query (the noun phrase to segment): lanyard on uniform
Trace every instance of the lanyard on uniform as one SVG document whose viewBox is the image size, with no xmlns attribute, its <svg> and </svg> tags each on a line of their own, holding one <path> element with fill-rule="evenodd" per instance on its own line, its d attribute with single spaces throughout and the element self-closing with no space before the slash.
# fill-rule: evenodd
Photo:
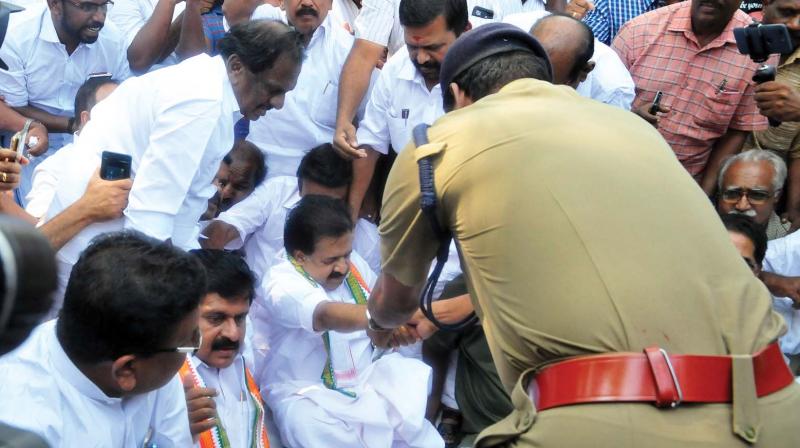
<svg viewBox="0 0 800 448">
<path fill-rule="evenodd" d="M 432 310 L 433 294 L 434 290 L 448 257 L 449 246 L 452 240 L 452 235 L 449 229 L 443 228 L 440 224 L 437 217 L 437 208 L 438 204 L 431 156 L 418 159 L 421 196 L 420 206 L 423 213 L 427 218 L 439 242 L 436 258 L 436 264 L 428 279 L 420 297 L 420 309 L 429 320 L 440 329 L 448 331 L 456 331 L 478 322 L 477 315 L 473 312 L 462 320 L 453 324 L 447 324 L 437 320 Z M 413 131 L 414 145 L 418 148 L 429 143 L 427 133 L 429 125 L 423 123 L 416 126 Z"/>
</svg>

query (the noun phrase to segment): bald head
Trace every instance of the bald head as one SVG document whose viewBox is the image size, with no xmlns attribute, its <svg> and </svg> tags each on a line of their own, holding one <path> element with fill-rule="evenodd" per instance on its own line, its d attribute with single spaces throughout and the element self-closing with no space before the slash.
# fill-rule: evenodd
<svg viewBox="0 0 800 448">
<path fill-rule="evenodd" d="M 586 24 L 567 15 L 557 14 L 551 14 L 537 21 L 530 30 L 531 35 L 537 39 L 547 52 L 553 67 L 554 84 L 563 84 L 575 87 L 584 80 L 595 64 L 589 61 L 594 51 L 594 37 L 592 31 Z"/>
</svg>

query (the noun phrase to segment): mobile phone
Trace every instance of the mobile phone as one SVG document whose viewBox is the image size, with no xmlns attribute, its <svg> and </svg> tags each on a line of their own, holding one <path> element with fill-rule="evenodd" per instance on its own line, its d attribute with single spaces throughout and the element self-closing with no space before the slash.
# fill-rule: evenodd
<svg viewBox="0 0 800 448">
<path fill-rule="evenodd" d="M 100 177 L 105 180 L 113 180 L 126 179 L 130 178 L 131 170 L 131 162 L 132 160 L 130 155 L 122 154 L 109 151 L 103 151 L 101 157 Z"/>
<path fill-rule="evenodd" d="M 651 115 L 655 115 L 660 109 L 660 103 L 663 93 L 662 91 L 657 91 L 656 95 L 653 101 L 651 106 L 648 111 Z"/>
<path fill-rule="evenodd" d="M 733 30 L 738 50 L 741 54 L 748 55 L 756 62 L 762 62 L 768 59 L 771 54 L 787 54 L 792 53 L 793 47 L 788 30 L 784 24 L 772 24 L 768 25 L 756 24 L 751 24 L 746 27 L 736 28 Z"/>
<path fill-rule="evenodd" d="M 113 77 L 112 73 L 106 72 L 102 72 L 100 73 L 93 73 L 88 75 L 86 81 L 93 80 L 93 79 L 106 81 L 110 81 Z"/>
<path fill-rule="evenodd" d="M 474 6 L 472 12 L 472 16 L 482 19 L 492 20 L 494 17 L 494 11 L 489 9 L 478 6 Z"/>
</svg>

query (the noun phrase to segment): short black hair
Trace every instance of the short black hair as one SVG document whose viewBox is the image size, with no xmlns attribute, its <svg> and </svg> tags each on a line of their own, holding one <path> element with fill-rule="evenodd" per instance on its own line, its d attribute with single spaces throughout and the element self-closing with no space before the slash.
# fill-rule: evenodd
<svg viewBox="0 0 800 448">
<path fill-rule="evenodd" d="M 460 36 L 466 29 L 469 22 L 468 6 L 466 0 L 401 0 L 399 7 L 399 19 L 402 26 L 413 27 L 422 27 L 427 25 L 434 21 L 438 16 L 444 16 L 447 25 L 447 29 L 453 32 L 456 36 Z"/>
<path fill-rule="evenodd" d="M 741 234 L 750 240 L 754 246 L 754 256 L 760 267 L 763 263 L 767 247 L 767 238 L 765 226 L 760 225 L 751 218 L 745 215 L 728 213 L 721 215 L 721 219 L 726 229 L 731 232 Z"/>
<path fill-rule="evenodd" d="M 353 224 L 349 208 L 345 202 L 339 199 L 321 195 L 305 195 L 288 214 L 284 229 L 284 246 L 288 255 L 292 255 L 297 249 L 307 255 L 313 253 L 316 245 L 319 240 L 326 237 L 337 238 L 353 230 Z"/>
<path fill-rule="evenodd" d="M 221 39 L 218 44 L 220 53 L 226 61 L 233 54 L 238 55 L 245 67 L 252 73 L 260 73 L 271 68 L 276 62 L 280 56 L 285 54 L 298 64 L 302 61 L 304 50 L 302 35 L 292 28 L 278 21 L 257 21 L 247 21 L 233 26 Z"/>
<path fill-rule="evenodd" d="M 308 152 L 302 159 L 297 171 L 297 176 L 299 181 L 308 180 L 329 188 L 337 188 L 349 186 L 352 180 L 353 173 L 352 162 L 344 159 L 337 154 L 330 143 L 326 143 L 315 147 Z"/>
<path fill-rule="evenodd" d="M 239 254 L 230 251 L 211 249 L 197 249 L 189 252 L 198 259 L 205 269 L 207 282 L 207 293 L 216 293 L 226 300 L 239 299 L 244 295 L 251 304 L 255 294 L 255 277 L 245 261 Z"/>
<path fill-rule="evenodd" d="M 528 51 L 516 50 L 487 56 L 468 68 L 453 80 L 474 102 L 490 94 L 494 93 L 507 84 L 517 79 L 528 78 L 550 81 L 550 73 L 548 69 L 548 61 Z M 443 88 L 445 110 L 452 110 L 455 104 L 455 100 L 449 86 Z"/>
<path fill-rule="evenodd" d="M 253 166 L 253 187 L 256 187 L 263 182 L 267 174 L 267 168 L 264 153 L 254 144 L 246 140 L 240 140 L 236 142 L 231 150 L 223 161 L 227 160 L 226 164 L 230 165 L 235 157 L 248 162 Z"/>
<path fill-rule="evenodd" d="M 100 87 L 110 84 L 118 86 L 119 82 L 115 80 L 106 78 L 89 78 L 80 86 L 76 94 L 74 102 L 74 115 L 78 116 L 81 112 L 85 111 L 89 112 L 97 103 L 96 94 Z"/>
<path fill-rule="evenodd" d="M 149 354 L 155 349 L 166 348 L 167 341 L 173 337 L 179 323 L 196 309 L 206 290 L 205 272 L 197 258 L 167 243 L 159 241 L 135 231 L 121 231 L 102 235 L 95 239 L 83 253 L 72 269 L 56 328 L 58 338 L 65 351 L 73 360 L 90 363 L 116 359 L 125 354 Z"/>
</svg>

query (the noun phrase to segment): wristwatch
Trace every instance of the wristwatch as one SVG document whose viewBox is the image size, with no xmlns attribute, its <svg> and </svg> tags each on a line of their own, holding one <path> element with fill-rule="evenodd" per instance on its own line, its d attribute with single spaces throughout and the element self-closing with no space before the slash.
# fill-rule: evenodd
<svg viewBox="0 0 800 448">
<path fill-rule="evenodd" d="M 372 317 L 368 309 L 369 308 L 365 308 L 365 313 L 368 323 L 368 329 L 374 331 L 381 332 L 385 332 L 392 331 L 392 329 L 381 327 Z"/>
</svg>

